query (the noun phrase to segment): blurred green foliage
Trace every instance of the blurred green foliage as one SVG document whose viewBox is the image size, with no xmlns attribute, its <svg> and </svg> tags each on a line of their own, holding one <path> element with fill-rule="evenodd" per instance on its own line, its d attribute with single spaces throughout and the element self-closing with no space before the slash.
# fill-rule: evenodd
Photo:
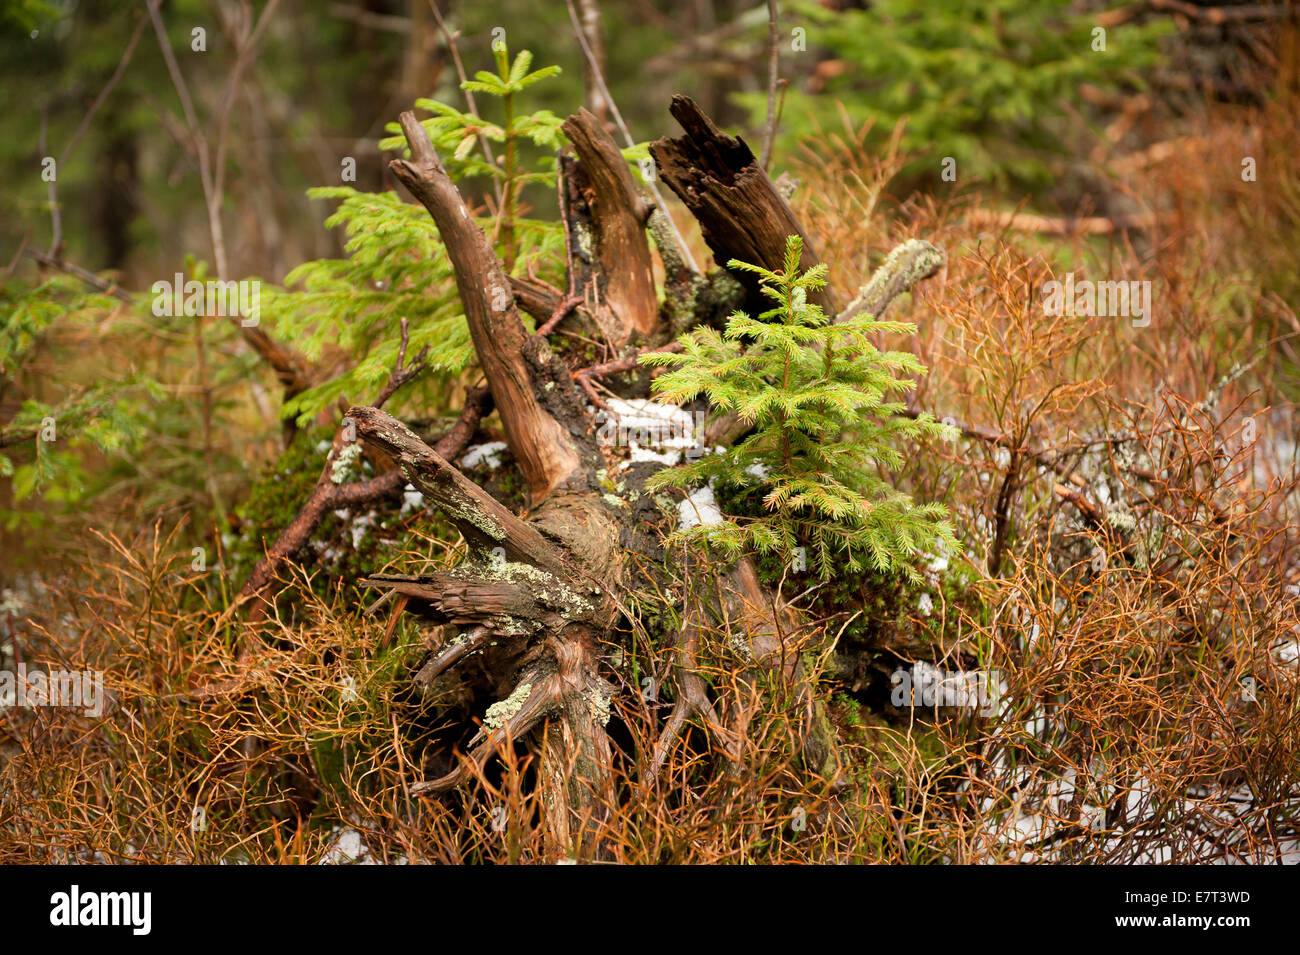
<svg viewBox="0 0 1300 955">
<path fill-rule="evenodd" d="M 1089 83 L 1103 91 L 1143 88 L 1143 72 L 1158 62 L 1157 40 L 1171 29 L 1165 20 L 1105 29 L 1104 50 L 1094 48 L 1101 42 L 1093 16 L 1067 0 L 996 0 L 975 4 L 959 0 L 876 0 L 866 9 L 831 10 L 811 0 L 793 0 L 783 4 L 787 30 L 803 28 L 808 52 L 782 51 L 791 71 L 804 59 L 837 61 L 812 93 L 805 84 L 793 83 L 785 97 L 781 120 L 781 143 L 789 150 L 800 137 L 840 126 L 841 109 L 857 124 L 873 120 L 877 142 L 884 146 L 898 124 L 905 121 L 902 144 L 905 154 L 926 153 L 926 169 L 937 175 L 941 158 L 953 157 L 959 182 L 980 181 L 1006 187 L 1041 189 L 1051 184 L 1061 169 L 1060 161 L 1078 141 L 1071 129 L 1079 124 L 1079 84 Z M 741 93 L 736 98 L 749 109 L 753 125 L 761 125 L 766 106 L 765 93 Z"/>
</svg>

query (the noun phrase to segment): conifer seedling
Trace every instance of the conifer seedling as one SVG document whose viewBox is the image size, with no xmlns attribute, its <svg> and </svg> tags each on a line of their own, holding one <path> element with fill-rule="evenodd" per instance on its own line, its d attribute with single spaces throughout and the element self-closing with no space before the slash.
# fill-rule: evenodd
<svg viewBox="0 0 1300 955">
<path fill-rule="evenodd" d="M 824 580 L 839 570 L 895 572 L 917 579 L 911 558 L 921 551 L 956 550 L 956 541 L 941 503 L 917 504 L 888 481 L 888 474 L 901 466 L 908 441 L 945 434 L 945 427 L 931 417 L 905 418 L 902 396 L 926 369 L 912 353 L 877 350 L 871 339 L 879 333 L 906 333 L 916 330 L 908 323 L 879 321 L 867 314 L 832 323 L 807 294 L 826 285 L 826 265 L 799 272 L 802 240 L 795 235 L 787 239 L 783 269 L 777 272 L 732 259 L 728 267 L 758 275 L 762 292 L 774 306 L 756 317 L 738 311 L 729 317 L 724 331 L 702 326 L 680 337 L 681 353 L 648 353 L 640 361 L 672 369 L 655 380 L 654 391 L 661 400 L 681 404 L 705 395 L 718 413 L 734 412 L 752 431 L 732 447 L 654 475 L 651 487 L 737 486 L 761 491 L 766 514 L 756 518 L 730 517 L 677 532 L 676 539 L 701 541 L 730 560 L 755 552 L 792 562 L 798 546 L 807 546 L 809 561 Z"/>
</svg>

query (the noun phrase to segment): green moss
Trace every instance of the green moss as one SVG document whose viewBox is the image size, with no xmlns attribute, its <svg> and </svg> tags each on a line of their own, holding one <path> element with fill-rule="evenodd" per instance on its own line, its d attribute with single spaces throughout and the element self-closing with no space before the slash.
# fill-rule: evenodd
<svg viewBox="0 0 1300 955">
<path fill-rule="evenodd" d="M 326 597 L 342 581 L 354 581 L 384 569 L 399 553 L 423 549 L 422 537 L 414 532 L 417 526 L 441 540 L 456 540 L 455 530 L 434 512 L 401 515 L 401 498 L 389 498 L 366 507 L 327 512 L 309 541 L 294 557 L 295 562 L 324 571 L 313 576 L 312 591 Z M 334 428 L 322 427 L 300 432 L 277 460 L 263 471 L 236 512 L 239 522 L 239 535 L 229 539 L 224 560 L 237 584 L 243 581 L 298 513 L 310 496 L 325 464 Z M 356 454 L 347 466 L 348 479 L 363 479 L 373 476 L 370 463 Z"/>
</svg>

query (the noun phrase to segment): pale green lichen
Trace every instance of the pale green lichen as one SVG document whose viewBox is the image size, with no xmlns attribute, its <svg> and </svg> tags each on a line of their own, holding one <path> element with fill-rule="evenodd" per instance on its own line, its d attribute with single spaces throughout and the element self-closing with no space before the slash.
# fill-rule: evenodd
<svg viewBox="0 0 1300 955">
<path fill-rule="evenodd" d="M 1106 513 L 1106 518 L 1111 525 L 1122 532 L 1130 534 L 1136 531 L 1137 527 L 1136 520 L 1132 513 L 1122 506 L 1116 505 L 1109 508 Z"/>
<path fill-rule="evenodd" d="M 732 648 L 742 660 L 748 663 L 754 663 L 754 658 L 753 649 L 747 637 L 741 632 L 735 631 L 731 633 L 729 642 Z"/>
<path fill-rule="evenodd" d="M 517 637 L 526 636 L 538 629 L 538 625 L 509 615 L 495 615 L 488 620 L 493 631 L 504 637 Z"/>
<path fill-rule="evenodd" d="M 580 224 L 575 224 L 574 233 L 574 238 L 585 259 L 590 260 L 594 259 L 594 254 L 593 237 L 590 229 Z"/>
<path fill-rule="evenodd" d="M 531 692 L 532 683 L 526 683 L 518 686 L 506 699 L 493 704 L 487 709 L 484 718 L 484 726 L 490 731 L 498 729 L 519 713 Z"/>
<path fill-rule="evenodd" d="M 482 574 L 493 579 L 529 583 L 529 588 L 539 601 L 572 614 L 589 613 L 593 604 L 551 573 L 531 565 L 517 562 L 497 561 L 478 571 Z"/>
<path fill-rule="evenodd" d="M 842 314 L 847 317 L 867 312 L 873 314 L 884 310 L 895 296 L 909 290 L 922 279 L 938 270 L 943 264 L 945 259 L 943 251 L 931 243 L 916 239 L 910 239 L 895 247 L 887 256 L 884 262 Z"/>
<path fill-rule="evenodd" d="M 361 444 L 353 443 L 346 446 L 339 451 L 334 460 L 331 467 L 331 482 L 340 485 L 355 477 L 355 466 L 362 453 Z"/>
<path fill-rule="evenodd" d="M 610 707 L 612 697 L 595 690 L 590 697 L 590 702 L 592 717 L 602 726 L 607 725 L 611 716 Z"/>
<path fill-rule="evenodd" d="M 450 520 L 467 523 L 479 530 L 491 540 L 504 541 L 507 536 L 505 530 L 494 520 L 475 505 L 462 505 L 446 500 L 445 495 L 440 494 L 417 474 L 407 462 L 402 462 L 400 467 L 403 475 L 409 482 L 437 504 Z"/>
</svg>

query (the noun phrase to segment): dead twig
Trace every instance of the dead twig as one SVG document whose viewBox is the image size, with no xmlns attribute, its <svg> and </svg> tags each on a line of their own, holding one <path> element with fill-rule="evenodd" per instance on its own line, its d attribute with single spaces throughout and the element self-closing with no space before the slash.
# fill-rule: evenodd
<svg viewBox="0 0 1300 955">
<path fill-rule="evenodd" d="M 767 96 L 767 111 L 759 163 L 764 172 L 769 170 L 777 123 L 776 103 L 779 77 L 779 55 L 778 14 L 776 0 L 767 0 L 769 35 L 769 70 Z"/>
<path fill-rule="evenodd" d="M 271 585 L 277 572 L 311 537 L 327 513 L 335 508 L 368 504 L 397 493 L 407 482 L 399 469 L 394 469 L 369 480 L 339 485 L 333 481 L 334 464 L 343 445 L 340 432 L 311 494 L 294 520 L 285 528 L 255 567 L 240 592 L 240 600 L 253 600 L 263 595 Z M 464 449 L 482 417 L 491 409 L 491 394 L 485 386 L 469 390 L 465 405 L 455 425 L 434 447 L 444 458 L 454 458 Z M 415 376 L 403 367 L 405 339 L 397 366 L 388 381 L 391 386 L 396 379 L 401 379 L 391 391 L 387 385 L 380 397 L 385 401 L 401 384 Z M 266 600 L 255 600 L 249 614 L 249 620 L 259 619 L 267 610 Z"/>
<path fill-rule="evenodd" d="M 426 343 L 410 366 L 404 365 L 409 341 L 409 322 L 404 316 L 401 320 L 401 341 L 395 366 L 382 390 L 371 405 L 376 408 L 382 408 L 384 404 L 399 388 L 419 375 L 426 367 L 425 360 L 430 347 Z"/>
<path fill-rule="evenodd" d="M 674 342 L 664 347 L 642 349 L 635 354 L 619 359 L 583 368 L 572 372 L 572 378 L 586 393 L 596 407 L 604 410 L 608 410 L 606 405 L 596 394 L 592 385 L 592 379 L 633 370 L 638 367 L 640 355 L 659 352 L 674 353 L 682 351 L 683 346 L 678 342 Z"/>
</svg>

